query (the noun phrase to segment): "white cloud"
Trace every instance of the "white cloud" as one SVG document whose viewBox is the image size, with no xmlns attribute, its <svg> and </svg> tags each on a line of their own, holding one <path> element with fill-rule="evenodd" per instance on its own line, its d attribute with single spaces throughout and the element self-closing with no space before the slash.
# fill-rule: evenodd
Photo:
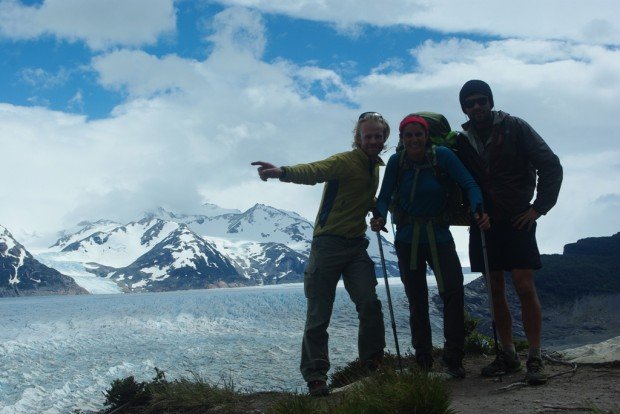
<svg viewBox="0 0 620 414">
<path fill-rule="evenodd" d="M 264 23 L 260 14 L 245 8 L 234 7 L 226 9 L 215 16 L 211 25 L 214 32 L 208 39 L 214 43 L 216 48 L 227 50 L 232 49 L 242 52 L 247 52 L 259 59 L 263 54 L 266 42 Z"/>
<path fill-rule="evenodd" d="M 115 45 L 136 46 L 155 43 L 160 36 L 173 32 L 175 28 L 175 13 L 172 0 L 108 0 L 104 1 L 94 0 L 45 0 L 41 5 L 27 6 L 16 0 L 0 0 L 0 36 L 12 39 L 31 39 L 50 35 L 62 40 L 73 41 L 83 40 L 91 49 L 104 49 Z"/>
<path fill-rule="evenodd" d="M 92 60 L 92 67 L 98 73 L 100 85 L 113 90 L 126 91 L 131 98 L 150 97 L 160 94 L 173 92 L 179 89 L 190 90 L 197 79 L 193 62 L 182 59 L 174 55 L 170 55 L 160 58 L 142 51 L 128 50 L 124 49 L 97 56 Z M 149 73 L 145 77 L 145 72 Z"/>
<path fill-rule="evenodd" d="M 265 12 L 288 15 L 294 17 L 332 23 L 345 32 L 347 27 L 351 27 L 355 36 L 359 35 L 359 24 L 382 26 L 404 25 L 435 30 L 446 33 L 464 33 L 535 39 L 554 39 L 569 40 L 593 44 L 620 44 L 620 23 L 614 17 L 620 15 L 620 3 L 613 0 L 597 0 L 586 2 L 571 2 L 570 6 L 565 0 L 552 0 L 540 1 L 530 0 L 506 2 L 484 0 L 466 1 L 455 0 L 439 1 L 405 0 L 365 1 L 353 0 L 281 0 L 276 2 L 268 0 L 219 0 L 223 4 L 251 7 Z"/>
</svg>

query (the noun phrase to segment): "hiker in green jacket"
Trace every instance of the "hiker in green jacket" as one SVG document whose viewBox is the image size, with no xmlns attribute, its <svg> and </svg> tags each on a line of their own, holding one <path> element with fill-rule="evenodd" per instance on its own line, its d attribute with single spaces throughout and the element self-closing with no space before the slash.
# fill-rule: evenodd
<svg viewBox="0 0 620 414">
<path fill-rule="evenodd" d="M 486 82 L 479 80 L 470 80 L 464 84 L 459 94 L 460 106 L 470 120 L 462 126 L 464 132 L 457 137 L 457 154 L 481 187 L 485 208 L 491 218 L 491 228 L 484 232 L 486 241 L 491 292 L 495 321 L 502 348 L 495 361 L 481 370 L 483 376 L 495 376 L 519 371 L 521 366 L 513 344 L 511 315 L 506 298 L 504 272 L 511 272 L 514 286 L 520 301 L 523 326 L 529 345 L 526 380 L 530 384 L 544 384 L 547 380 L 541 356 L 541 333 L 542 319 L 541 308 L 534 282 L 534 270 L 542 267 L 536 240 L 536 220 L 549 211 L 556 203 L 562 182 L 563 172 L 559 159 L 535 130 L 523 120 L 501 111 L 492 111 L 494 104 L 492 90 Z M 485 272 L 481 232 L 474 224 L 471 229 L 469 245 L 471 268 L 474 272 Z"/>
<path fill-rule="evenodd" d="M 336 154 L 324 160 L 291 166 L 279 167 L 266 162 L 256 161 L 251 165 L 257 165 L 260 178 L 265 181 L 270 178 L 276 178 L 284 182 L 312 185 L 325 182 L 323 195 L 315 223 L 310 254 L 304 276 L 304 290 L 307 301 L 307 313 L 302 345 L 300 369 L 312 396 L 321 396 L 329 393 L 326 381 L 330 364 L 328 354 L 328 329 L 338 281 L 342 275 L 345 288 L 355 304 L 359 319 L 358 346 L 359 358 L 369 370 L 376 370 L 382 362 L 385 345 L 385 331 L 381 306 L 375 290 L 377 283 L 374 264 L 367 252 L 369 242 L 365 237 L 367 214 L 373 207 L 379 180 L 379 167 L 385 165 L 379 156 L 390 133 L 389 125 L 381 115 L 374 111 L 361 114 L 354 129 L 353 150 Z"/>
<path fill-rule="evenodd" d="M 424 371 L 431 371 L 433 363 L 431 330 L 426 276 L 427 262 L 434 271 L 443 305 L 444 329 L 445 340 L 442 360 L 448 374 L 456 378 L 464 378 L 466 373 L 462 364 L 465 340 L 463 274 L 450 229 L 450 218 L 447 209 L 447 180 L 456 181 L 467 194 L 472 215 L 482 207 L 482 197 L 479 187 L 457 157 L 449 148 L 433 145 L 429 135 L 429 125 L 423 117 L 414 114 L 406 116 L 401 122 L 399 129 L 403 149 L 390 157 L 376 205 L 378 217 L 371 219 L 371 229 L 378 232 L 385 224 L 389 206 L 393 205 L 393 216 L 397 225 L 395 243 L 401 277 L 409 303 L 412 342 L 418 366 Z M 484 213 L 477 218 L 483 227 L 488 226 L 488 216 Z"/>
</svg>

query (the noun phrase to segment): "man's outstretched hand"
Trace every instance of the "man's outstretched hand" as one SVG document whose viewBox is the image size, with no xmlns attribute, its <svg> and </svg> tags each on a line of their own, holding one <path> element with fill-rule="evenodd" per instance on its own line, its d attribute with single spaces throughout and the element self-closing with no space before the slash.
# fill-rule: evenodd
<svg viewBox="0 0 620 414">
<path fill-rule="evenodd" d="M 280 178 L 282 175 L 282 168 L 277 167 L 270 163 L 259 161 L 255 161 L 250 164 L 254 166 L 259 166 L 257 170 L 261 180 L 266 181 L 270 178 Z"/>
</svg>

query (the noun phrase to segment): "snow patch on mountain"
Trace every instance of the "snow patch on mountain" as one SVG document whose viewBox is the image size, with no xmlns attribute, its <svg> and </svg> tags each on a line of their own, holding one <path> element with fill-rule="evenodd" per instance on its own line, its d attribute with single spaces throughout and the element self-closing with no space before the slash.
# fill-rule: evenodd
<svg viewBox="0 0 620 414">
<path fill-rule="evenodd" d="M 128 266 L 179 227 L 178 223 L 156 219 L 145 218 L 137 222 L 132 222 L 126 225 L 115 227 L 108 231 L 97 231 L 80 240 L 67 245 L 61 250 L 65 259 L 69 261 L 92 262 L 112 267 L 121 267 Z"/>
<path fill-rule="evenodd" d="M 303 281 L 303 271 L 308 257 L 281 243 L 266 243 L 244 240 L 233 240 L 222 238 L 209 237 L 218 250 L 231 259 L 235 266 L 244 277 L 254 280 L 259 284 L 268 284 Z"/>
<path fill-rule="evenodd" d="M 102 219 L 94 222 L 84 221 L 78 223 L 79 228 L 80 229 L 73 233 L 63 232 L 65 234 L 57 240 L 56 243 L 50 246 L 49 250 L 54 251 L 61 251 L 67 246 L 86 238 L 91 235 L 97 233 L 104 233 L 114 229 L 115 228 L 121 226 L 121 224 L 110 220 Z"/>
</svg>

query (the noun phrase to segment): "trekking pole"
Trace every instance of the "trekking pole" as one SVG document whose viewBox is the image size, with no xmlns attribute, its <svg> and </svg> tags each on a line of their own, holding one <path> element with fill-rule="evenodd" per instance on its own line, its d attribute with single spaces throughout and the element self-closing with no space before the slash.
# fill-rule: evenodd
<svg viewBox="0 0 620 414">
<path fill-rule="evenodd" d="M 396 325 L 395 320 L 388 279 L 384 255 L 381 237 L 379 229 L 376 233 L 379 247 L 380 257 L 382 265 L 383 274 L 385 282 L 387 299 L 388 301 L 388 306 L 390 314 L 391 322 L 395 343 L 399 371 L 402 373 L 402 364 L 401 357 L 397 335 Z M 373 218 L 378 218 L 379 216 L 378 211 L 373 210 Z"/>
<path fill-rule="evenodd" d="M 496 357 L 498 357 L 500 353 L 499 349 L 497 331 L 495 318 L 494 314 L 493 297 L 492 290 L 490 284 L 490 271 L 487 252 L 486 239 L 484 231 L 479 227 L 480 232 L 481 236 L 481 240 L 485 270 L 485 282 L 487 293 L 490 313 L 492 321 L 492 327 L 494 339 Z M 499 378 L 501 382 L 502 380 L 501 374 Z"/>
</svg>

